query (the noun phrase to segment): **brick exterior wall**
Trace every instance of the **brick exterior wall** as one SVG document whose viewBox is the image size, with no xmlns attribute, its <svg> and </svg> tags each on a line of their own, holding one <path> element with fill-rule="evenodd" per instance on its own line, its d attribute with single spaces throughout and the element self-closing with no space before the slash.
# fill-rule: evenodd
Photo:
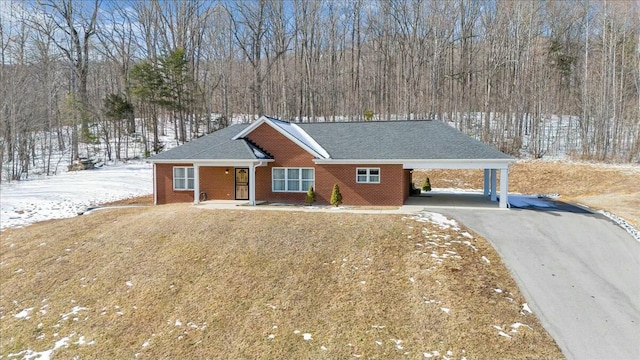
<svg viewBox="0 0 640 360">
<path fill-rule="evenodd" d="M 234 168 L 230 167 L 200 167 L 200 191 L 207 192 L 207 198 L 211 200 L 235 200 L 235 192 Z M 192 164 L 156 164 L 156 178 L 157 204 L 162 204 L 184 202 L 194 202 L 193 190 L 173 190 L 173 166 L 192 166 Z M 225 169 L 229 169 L 229 174 L 225 174 Z"/>
<path fill-rule="evenodd" d="M 268 166 L 256 168 L 256 200 L 299 203 L 303 203 L 305 199 L 306 191 L 301 193 L 279 192 L 272 192 L 272 187 L 271 176 L 273 167 L 315 167 L 313 161 L 314 157 L 309 153 L 283 135 L 278 131 L 265 123 L 253 130 L 247 137 L 251 141 L 267 152 L 273 157 L 275 161 L 267 164 Z M 316 184 L 318 184 L 317 173 L 316 169 Z"/>
<path fill-rule="evenodd" d="M 272 186 L 271 177 L 273 167 L 315 167 L 316 204 L 329 204 L 332 190 L 335 183 L 339 185 L 345 205 L 402 205 L 409 195 L 410 181 L 411 176 L 409 170 L 403 170 L 402 165 L 366 165 L 317 165 L 313 163 L 313 156 L 270 126 L 264 123 L 246 137 L 272 155 L 275 160 L 267 166 L 256 168 L 256 199 L 261 200 L 303 203 L 305 198 L 305 193 L 288 193 L 271 191 Z M 370 184 L 356 183 L 356 170 L 360 167 L 380 168 L 380 184 Z"/>
<path fill-rule="evenodd" d="M 156 172 L 155 176 L 157 197 L 157 204 L 162 204 L 184 202 L 193 202 L 194 199 L 192 190 L 173 190 L 173 166 L 193 166 L 190 164 L 156 164 Z"/>
<path fill-rule="evenodd" d="M 339 185 L 343 198 L 344 205 L 373 205 L 396 206 L 402 205 L 409 195 L 411 186 L 411 171 L 403 169 L 401 164 L 391 165 L 364 164 L 360 165 L 318 165 L 314 164 L 312 155 L 267 124 L 262 124 L 246 137 L 273 156 L 275 160 L 266 166 L 256 168 L 256 200 L 298 203 L 304 203 L 306 191 L 298 193 L 284 192 L 272 192 L 271 176 L 273 167 L 302 167 L 315 168 L 316 204 L 329 204 L 334 183 Z M 209 200 L 234 200 L 235 194 L 234 167 L 200 167 L 200 191 L 205 191 Z M 178 202 L 193 202 L 193 191 L 175 191 L 172 186 L 174 166 L 193 166 L 189 164 L 156 164 L 156 179 L 157 203 L 162 204 Z M 380 168 L 380 184 L 356 183 L 356 168 Z M 229 169 L 229 174 L 225 174 L 225 169 Z"/>
<path fill-rule="evenodd" d="M 208 200 L 235 200 L 235 172 L 233 167 L 200 167 L 199 171 L 200 173 L 200 191 L 206 192 Z M 229 173 L 225 174 L 225 169 L 229 169 Z"/>
</svg>

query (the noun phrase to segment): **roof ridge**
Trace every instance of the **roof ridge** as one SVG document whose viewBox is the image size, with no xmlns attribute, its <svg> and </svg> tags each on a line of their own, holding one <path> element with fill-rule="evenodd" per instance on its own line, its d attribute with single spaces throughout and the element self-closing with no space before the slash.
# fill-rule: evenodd
<svg viewBox="0 0 640 360">
<path fill-rule="evenodd" d="M 333 121 L 303 122 L 289 122 L 292 124 L 302 124 L 306 125 L 311 124 L 355 124 L 378 123 L 385 123 L 418 122 L 443 122 L 443 121 L 431 119 L 416 119 L 412 120 L 406 119 L 401 120 L 383 120 L 361 121 L 357 120 L 353 121 Z"/>
</svg>

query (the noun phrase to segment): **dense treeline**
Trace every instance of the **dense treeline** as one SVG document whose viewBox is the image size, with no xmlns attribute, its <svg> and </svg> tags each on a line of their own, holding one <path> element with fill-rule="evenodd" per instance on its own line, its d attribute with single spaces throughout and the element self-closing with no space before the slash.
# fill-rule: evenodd
<svg viewBox="0 0 640 360">
<path fill-rule="evenodd" d="M 113 0 L 43 0 L 35 1 L 4 1 L 0 13 L 0 150 L 3 178 L 22 179 L 36 166 L 49 173 L 56 154 L 62 151 L 70 160 L 99 148 L 106 159 L 126 157 L 129 140 L 142 141 L 148 154 L 162 150 L 160 138 L 170 127 L 179 143 L 230 124 L 231 120 L 265 114 L 296 121 L 431 119 L 447 121 L 467 133 L 517 156 L 522 150 L 536 157 L 566 153 L 578 158 L 605 161 L 640 162 L 640 6 L 635 1 L 373 0 L 244 0 L 240 1 L 178 0 L 119 1 Z"/>
</svg>

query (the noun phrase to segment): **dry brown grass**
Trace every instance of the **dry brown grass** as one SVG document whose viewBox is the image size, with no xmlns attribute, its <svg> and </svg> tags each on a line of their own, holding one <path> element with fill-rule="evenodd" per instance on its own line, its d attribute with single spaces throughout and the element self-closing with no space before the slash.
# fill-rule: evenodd
<svg viewBox="0 0 640 360">
<path fill-rule="evenodd" d="M 512 167 L 509 174 L 509 191 L 526 194 L 548 194 L 559 193 L 564 200 L 582 203 L 594 209 L 604 209 L 626 219 L 637 227 L 640 226 L 640 173 L 640 167 L 626 167 L 597 164 L 585 164 L 543 161 L 518 161 Z M 414 172 L 414 183 L 421 186 L 425 176 L 429 176 L 431 183 L 433 187 L 455 187 L 473 189 L 482 189 L 483 183 L 483 170 L 429 170 Z"/>
<path fill-rule="evenodd" d="M 45 351 L 62 338 L 70 335 L 69 346 L 54 351 L 55 358 L 242 358 L 425 358 L 423 353 L 451 351 L 450 358 L 562 358 L 561 352 L 533 315 L 521 312 L 523 298 L 495 251 L 480 237 L 469 239 L 460 233 L 399 216 L 255 211 L 209 211 L 186 205 L 163 206 L 107 210 L 80 217 L 7 230 L 1 234 L 0 351 L 3 357 L 26 350 Z M 510 333 L 510 325 L 519 322 L 529 326 Z M 513 338 L 500 337 L 494 325 L 506 330 Z M 28 318 L 15 318 L 22 310 L 31 308 Z M 302 334 L 310 333 L 313 339 L 305 341 Z M 82 309 L 65 317 L 77 306 Z"/>
<path fill-rule="evenodd" d="M 99 205 L 102 206 L 112 206 L 135 205 L 143 205 L 148 206 L 153 205 L 153 193 L 148 195 L 142 196 L 124 199 L 106 203 Z"/>
</svg>

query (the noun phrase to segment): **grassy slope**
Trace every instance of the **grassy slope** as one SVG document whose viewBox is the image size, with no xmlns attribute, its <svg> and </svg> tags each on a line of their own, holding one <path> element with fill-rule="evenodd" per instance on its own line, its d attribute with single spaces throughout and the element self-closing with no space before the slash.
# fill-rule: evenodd
<svg viewBox="0 0 640 360">
<path fill-rule="evenodd" d="M 185 204 L 99 211 L 82 217 L 33 225 L 24 229 L 9 230 L 1 234 L 0 352 L 5 359 L 10 352 L 50 350 L 56 341 L 70 335 L 69 346 L 55 350 L 54 357 L 140 358 L 350 358 L 356 355 L 368 358 L 424 358 L 423 352 L 452 352 L 452 358 L 562 358 L 558 348 L 533 315 L 521 311 L 523 299 L 496 253 L 485 240 L 477 237 L 469 241 L 477 250 L 460 242 L 468 239 L 457 232 L 399 216 L 388 216 L 241 211 L 206 211 Z M 529 326 L 510 333 L 510 325 L 519 322 Z M 506 330 L 513 338 L 500 337 L 494 325 Z M 15 318 L 16 314 L 30 307 L 29 318 Z M 76 305 L 85 308 L 65 317 Z M 303 341 L 303 333 L 311 333 L 312 340 Z M 440 308 L 450 308 L 448 315 Z"/>
<path fill-rule="evenodd" d="M 512 167 L 509 174 L 509 191 L 527 194 L 548 194 L 559 193 L 564 199 L 585 204 L 595 209 L 604 209 L 615 214 L 640 227 L 640 168 L 628 168 L 603 165 L 542 161 L 518 161 Z M 421 186 L 425 176 L 429 176 L 433 187 L 455 187 L 475 189 L 482 189 L 483 183 L 483 170 L 429 170 L 414 172 L 414 183 Z"/>
</svg>

